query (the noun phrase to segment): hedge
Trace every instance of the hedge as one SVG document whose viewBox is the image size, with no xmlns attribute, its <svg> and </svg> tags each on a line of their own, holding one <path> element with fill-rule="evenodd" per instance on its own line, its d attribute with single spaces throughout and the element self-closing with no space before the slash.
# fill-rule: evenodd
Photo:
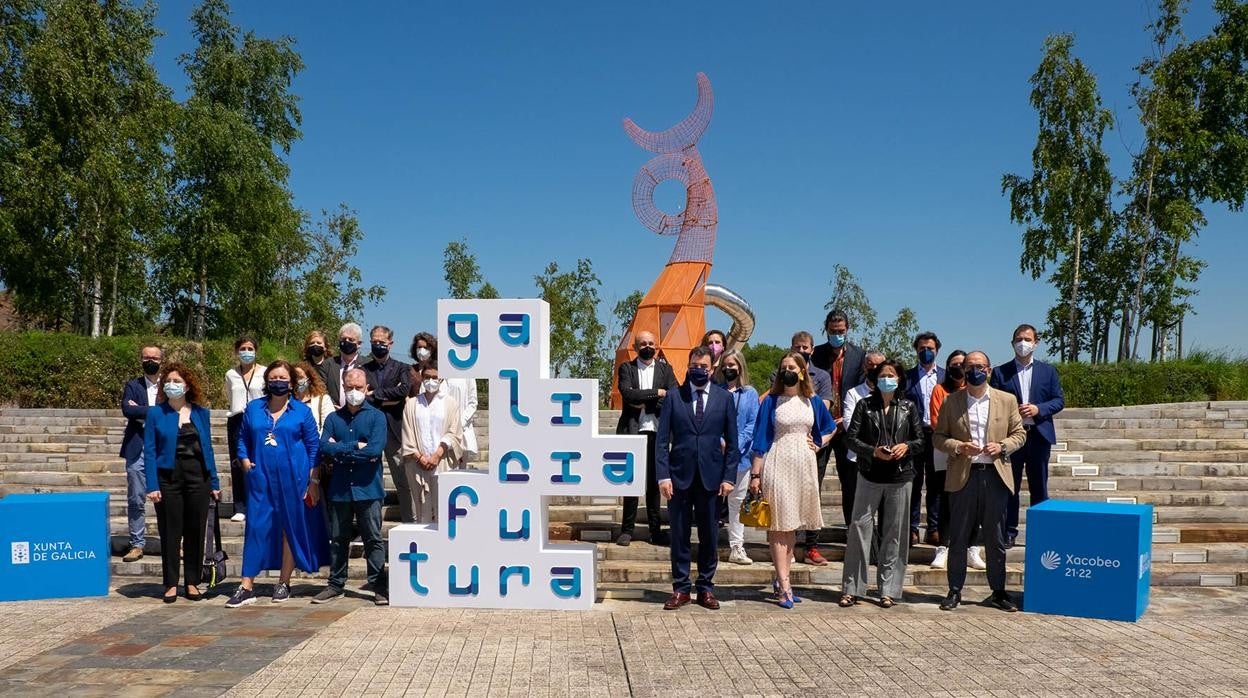
<svg viewBox="0 0 1248 698">
<path fill-rule="evenodd" d="M 228 407 L 228 400 L 224 395 L 224 374 L 236 362 L 232 342 L 222 341 L 195 342 L 169 337 L 107 337 L 95 339 L 68 333 L 31 332 L 0 332 L 0 406 L 95 409 L 118 407 L 123 382 L 141 374 L 138 357 L 141 346 L 149 342 L 163 346 L 166 361 L 181 361 L 196 372 L 206 393 L 209 406 L 220 409 Z M 263 341 L 258 349 L 259 362 L 267 363 L 277 358 L 299 359 L 300 349 Z"/>
<path fill-rule="evenodd" d="M 1183 360 L 1158 363 L 1082 364 L 1069 363 L 1057 365 L 1067 407 L 1108 407 L 1128 405 L 1225 400 L 1248 400 L 1248 361 L 1204 354 L 1197 354 Z"/>
</svg>

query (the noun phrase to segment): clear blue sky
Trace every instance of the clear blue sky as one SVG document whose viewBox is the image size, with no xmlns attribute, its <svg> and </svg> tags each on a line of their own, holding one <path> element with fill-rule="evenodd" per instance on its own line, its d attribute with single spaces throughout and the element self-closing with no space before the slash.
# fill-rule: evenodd
<svg viewBox="0 0 1248 698">
<path fill-rule="evenodd" d="M 345 202 L 357 210 L 367 236 L 357 260 L 368 282 L 384 284 L 389 294 L 360 321 L 393 326 L 404 348 L 414 331 L 432 329 L 436 299 L 446 291 L 440 267 L 445 243 L 465 236 L 489 279 L 506 296 L 534 295 L 533 277 L 552 259 L 565 268 L 588 256 L 603 282 L 604 316 L 617 299 L 651 284 L 670 253 L 673 239 L 656 237 L 635 219 L 629 202 L 632 176 L 651 155 L 630 142 L 619 125 L 627 115 L 649 130 L 667 128 L 692 109 L 697 71 L 707 72 L 716 92 L 715 115 L 699 146 L 719 201 L 719 234 L 712 279 L 747 298 L 759 319 L 755 340 L 784 344 L 796 328 L 819 332 L 834 262 L 853 268 L 882 317 L 906 305 L 950 347 L 984 347 L 1004 359 L 1011 329 L 1022 320 L 1042 325 L 1055 291 L 1019 273 L 1020 229 L 1010 223 L 999 180 L 1004 172 L 1028 173 L 1037 120 L 1027 98 L 1045 35 L 1070 31 L 1122 127 L 1106 138 L 1116 172 L 1125 173 L 1140 136 L 1128 89 L 1134 66 L 1150 49 L 1144 29 L 1154 5 L 1137 0 L 1090 2 L 908 4 L 904 7 L 850 3 L 341 2 L 270 0 L 235 3 L 235 22 L 263 36 L 292 35 L 307 66 L 293 87 L 302 98 L 303 138 L 291 151 L 292 185 L 299 206 L 314 212 Z M 1248 326 L 1242 320 L 1245 215 L 1211 206 L 1198 245 L 1188 251 L 1209 262 L 1186 334 L 1189 345 L 1237 350 L 1248 343 Z M 160 5 L 157 65 L 181 96 L 185 80 L 175 57 L 191 48 L 188 1 Z M 1196 2 L 1186 24 L 1188 35 L 1204 35 L 1214 20 L 1208 0 Z M 714 310 L 708 324 L 729 324 Z M 661 189 L 667 209 L 678 198 Z"/>
</svg>

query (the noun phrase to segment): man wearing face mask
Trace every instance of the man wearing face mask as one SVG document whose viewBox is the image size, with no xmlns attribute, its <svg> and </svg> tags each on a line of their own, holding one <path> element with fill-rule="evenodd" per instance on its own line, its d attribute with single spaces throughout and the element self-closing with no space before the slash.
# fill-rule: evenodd
<svg viewBox="0 0 1248 698">
<path fill-rule="evenodd" d="M 333 358 L 334 365 L 332 369 L 338 373 L 339 385 L 341 385 L 346 371 L 355 368 L 360 368 L 372 358 L 366 354 L 360 353 L 361 347 L 362 328 L 358 323 L 348 322 L 341 327 L 338 336 L 338 344 L 339 354 Z M 342 407 L 345 403 L 345 391 L 341 390 L 336 394 L 330 393 L 337 407 Z"/>
<path fill-rule="evenodd" d="M 623 407 L 616 430 L 616 434 L 645 434 L 647 442 L 646 485 L 646 512 L 651 544 L 665 545 L 667 541 L 661 530 L 660 501 L 655 462 L 655 446 L 660 407 L 668 393 L 677 389 L 679 385 L 670 366 L 657 358 L 658 348 L 653 334 L 643 330 L 635 334 L 633 345 L 638 357 L 635 361 L 621 364 L 617 371 L 617 382 L 623 403 Z M 616 545 L 629 546 L 634 534 L 638 504 L 638 497 L 624 497 L 621 530 Z"/>
<path fill-rule="evenodd" d="M 713 592 L 713 579 L 718 563 L 718 496 L 728 496 L 735 489 L 740 456 L 737 435 L 736 403 L 726 390 L 710 383 L 712 356 L 710 349 L 698 346 L 690 350 L 686 384 L 666 394 L 659 417 L 655 447 L 656 473 L 661 495 L 667 499 L 671 531 L 670 556 L 674 591 L 664 604 L 665 610 L 674 610 L 691 602 L 691 591 L 697 591 L 696 602 L 711 611 L 721 607 Z M 698 531 L 698 576 L 695 583 L 690 580 L 691 549 L 690 534 L 695 524 Z"/>
<path fill-rule="evenodd" d="M 810 363 L 828 373 L 831 378 L 833 395 L 840 396 L 866 378 L 863 368 L 865 350 L 847 340 L 850 325 L 847 314 L 839 309 L 832 309 L 825 318 L 824 327 L 828 341 L 814 348 Z M 848 529 L 851 517 L 858 474 L 855 462 L 849 459 L 849 450 L 845 435 L 849 424 L 848 415 L 843 414 L 842 404 L 834 400 L 830 410 L 836 421 L 837 429 L 830 444 L 836 463 L 837 475 L 841 486 L 844 523 Z"/>
<path fill-rule="evenodd" d="M 385 545 L 382 535 L 382 501 L 384 494 L 382 475 L 382 460 L 388 427 L 385 415 L 366 401 L 367 379 L 362 369 L 352 369 L 347 372 L 345 390 L 346 406 L 332 413 L 326 418 L 321 439 L 320 453 L 329 460 L 333 468 L 326 493 L 330 532 L 330 574 L 327 587 L 312 600 L 315 604 L 329 603 L 342 597 L 347 579 L 350 542 L 359 534 L 364 545 L 368 580 L 375 593 L 375 605 L 386 605 L 388 588 L 385 570 Z"/>
<path fill-rule="evenodd" d="M 415 523 L 411 503 L 410 488 L 399 453 L 400 452 L 404 405 L 411 388 L 410 366 L 389 356 L 393 341 L 393 332 L 387 327 L 379 325 L 370 330 L 371 350 L 371 359 L 362 366 L 367 378 L 369 403 L 386 415 L 388 427 L 388 437 L 384 452 L 396 491 L 402 523 Z"/>
<path fill-rule="evenodd" d="M 822 400 L 830 412 L 839 394 L 834 388 L 832 378 L 828 371 L 813 364 L 813 352 L 815 348 L 812 335 L 805 331 L 798 331 L 791 338 L 791 351 L 800 354 L 806 362 L 809 375 L 817 397 Z M 817 547 L 819 530 L 806 530 L 803 539 L 805 551 L 804 563 L 823 567 L 829 563 L 821 554 Z M 817 474 L 820 491 L 833 450 L 832 444 L 828 444 L 817 451 L 816 456 Z"/>
<path fill-rule="evenodd" d="M 127 480 L 128 551 L 122 559 L 126 562 L 134 562 L 142 558 L 145 545 L 145 503 L 147 494 L 143 452 L 145 419 L 149 408 L 156 405 L 160 370 L 163 359 L 163 351 L 159 346 L 150 344 L 142 347 L 140 353 L 141 366 L 143 375 L 127 382 L 124 387 L 120 407 L 127 420 L 119 455 L 125 459 Z"/>
<path fill-rule="evenodd" d="M 944 471 L 935 471 L 931 438 L 930 402 L 933 391 L 945 378 L 945 370 L 936 363 L 942 343 L 934 332 L 926 331 L 915 336 L 913 344 L 917 357 L 917 364 L 906 372 L 906 397 L 918 407 L 921 415 L 924 441 L 923 447 L 915 456 L 914 466 L 915 470 L 910 505 L 910 545 L 916 545 L 919 541 L 919 527 L 924 500 L 923 485 L 927 481 L 927 529 L 925 544 L 941 546 L 939 535 L 940 496 L 944 489 Z"/>
<path fill-rule="evenodd" d="M 933 432 L 934 447 L 949 455 L 945 481 L 950 503 L 948 575 L 949 593 L 939 608 L 951 611 L 959 606 L 966 573 L 968 548 L 972 534 L 978 526 L 986 549 L 988 582 L 993 592 L 988 602 L 1001 610 L 1012 612 L 1019 610 L 1005 590 L 1006 573 L 1005 569 L 1006 551 L 1004 532 L 1007 507 L 1014 489 L 1014 476 L 1005 458 L 1022 447 L 1026 437 L 1016 399 L 1010 393 L 992 388 L 988 384 L 991 367 L 986 352 L 972 351 L 963 362 L 967 388 L 949 395 L 941 406 Z"/>
<path fill-rule="evenodd" d="M 1015 330 L 1012 337 L 1015 360 L 994 369 L 990 383 L 995 388 L 1012 393 L 1018 401 L 1018 408 L 1027 436 L 1025 445 L 1010 456 L 1014 478 L 1014 490 L 1007 513 L 1006 532 L 1006 548 L 1015 546 L 1018 531 L 1020 499 L 1019 492 L 1024 472 L 1027 477 L 1030 505 L 1038 504 L 1048 499 L 1047 484 L 1051 446 L 1057 442 L 1053 417 L 1064 408 L 1064 398 L 1058 374 L 1052 365 L 1033 359 L 1039 336 L 1035 328 L 1028 324 L 1021 324 Z"/>
</svg>

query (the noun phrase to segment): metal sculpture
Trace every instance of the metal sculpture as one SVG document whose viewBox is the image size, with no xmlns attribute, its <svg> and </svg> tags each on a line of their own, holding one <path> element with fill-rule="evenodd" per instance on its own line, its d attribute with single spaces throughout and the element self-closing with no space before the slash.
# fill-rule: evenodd
<svg viewBox="0 0 1248 698">
<path fill-rule="evenodd" d="M 734 321 L 726 342 L 730 346 L 746 342 L 753 330 L 753 314 L 748 305 L 736 294 L 722 287 L 708 284 L 716 236 L 718 212 L 714 191 L 695 144 L 708 127 L 713 111 L 713 93 L 708 77 L 700 71 L 697 75 L 697 102 L 689 116 L 671 128 L 660 132 L 646 131 L 625 117 L 623 129 L 638 146 L 658 154 L 643 166 L 633 180 L 632 199 L 635 214 L 646 227 L 659 235 L 677 235 L 675 248 L 665 267 L 644 297 L 631 324 L 616 351 L 616 366 L 636 358 L 633 343 L 634 333 L 645 330 L 654 334 L 664 357 L 679 377 L 683 377 L 687 367 L 687 352 L 699 344 L 705 329 L 705 307 L 708 303 L 725 311 Z M 653 193 L 658 184 L 667 180 L 677 180 L 686 186 L 685 208 L 677 214 L 666 214 L 654 204 Z M 613 408 L 621 405 L 617 384 L 612 393 Z"/>
</svg>

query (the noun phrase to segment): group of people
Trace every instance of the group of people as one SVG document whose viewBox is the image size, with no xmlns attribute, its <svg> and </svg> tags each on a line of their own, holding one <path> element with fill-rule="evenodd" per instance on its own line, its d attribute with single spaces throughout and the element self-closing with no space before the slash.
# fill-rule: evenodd
<svg viewBox="0 0 1248 698">
<path fill-rule="evenodd" d="M 1011 336 L 1012 359 L 994 367 L 985 351 L 953 351 L 939 367 L 940 338 L 928 331 L 914 338 L 914 364 L 849 342 L 850 323 L 845 313 L 835 309 L 823 320 L 827 341 L 816 345 L 808 332 L 797 332 L 762 394 L 751 385 L 744 355 L 726 346 L 724 333 L 712 330 L 690 353 L 684 383 L 678 381 L 649 331 L 634 334 L 636 360 L 619 366 L 617 380 L 624 406 L 616 433 L 646 435 L 648 456 L 646 510 L 651 543 L 669 545 L 674 590 L 663 606 L 670 611 L 693 601 L 717 610 L 713 579 L 718 563 L 718 523 L 726 518 L 730 562 L 750 566 L 739 509 L 748 495 L 761 496 L 770 510 L 767 539 L 774 568 L 773 589 L 778 605 L 788 609 L 802 600 L 793 593 L 789 574 L 800 532 L 806 564 L 827 565 L 818 545 L 824 526 L 820 493 L 828 462 L 835 461 L 847 538 L 839 605 L 848 608 L 868 596 L 868 567 L 874 559 L 879 606 L 890 608 L 900 600 L 910 546 L 924 542 L 935 547 L 932 568 L 947 570 L 948 593 L 940 608 L 953 611 L 960 603 L 968 566 L 987 570 L 991 605 L 1009 612 L 1018 607 L 1005 588 L 1005 556 L 1018 537 L 1019 491 L 1025 474 L 1032 505 L 1046 500 L 1050 449 L 1057 440 L 1052 418 L 1065 406 L 1055 367 L 1033 358 L 1040 337 L 1033 325 L 1020 324 Z M 631 545 L 635 532 L 638 498 L 625 498 L 618 545 Z M 698 575 L 691 581 L 691 530 L 698 528 Z M 660 497 L 667 500 L 670 536 L 661 529 Z M 924 537 L 920 535 L 923 509 L 927 514 Z"/>
<path fill-rule="evenodd" d="M 369 353 L 363 353 L 362 327 L 349 322 L 339 329 L 336 355 L 323 332 L 313 331 L 305 338 L 303 361 L 293 364 L 281 359 L 264 366 L 257 363 L 257 341 L 245 335 L 234 342 L 237 363 L 225 375 L 225 393 L 230 399 L 227 428 L 234 520 L 245 525 L 241 581 L 226 605 L 233 608 L 258 602 L 253 580 L 264 570 L 280 570 L 270 600 L 280 602 L 290 599 L 290 581 L 296 569 L 311 573 L 329 565 L 329 582 L 311 601 L 326 604 L 344 595 L 351 541 L 362 539 L 369 583 L 377 605 L 389 604 L 382 522 L 386 495 L 382 468 L 389 468 L 400 519 L 406 523 L 433 523 L 436 519 L 437 473 L 469 466 L 476 454 L 476 387 L 472 381 L 439 379 L 436 337 L 424 332 L 415 335 L 409 352 L 418 362 L 413 366 L 390 357 L 394 332 L 380 324 L 369 332 Z M 126 383 L 120 406 L 128 421 L 120 454 L 126 459 L 130 548 L 123 560 L 140 560 L 145 546 L 145 497 L 154 503 L 161 543 L 165 603 L 177 601 L 180 574 L 188 600 L 200 600 L 208 514 L 220 496 L 209 414 L 199 376 L 183 363 L 167 362 L 159 345 L 146 345 L 139 354 L 143 375 Z"/>
</svg>

